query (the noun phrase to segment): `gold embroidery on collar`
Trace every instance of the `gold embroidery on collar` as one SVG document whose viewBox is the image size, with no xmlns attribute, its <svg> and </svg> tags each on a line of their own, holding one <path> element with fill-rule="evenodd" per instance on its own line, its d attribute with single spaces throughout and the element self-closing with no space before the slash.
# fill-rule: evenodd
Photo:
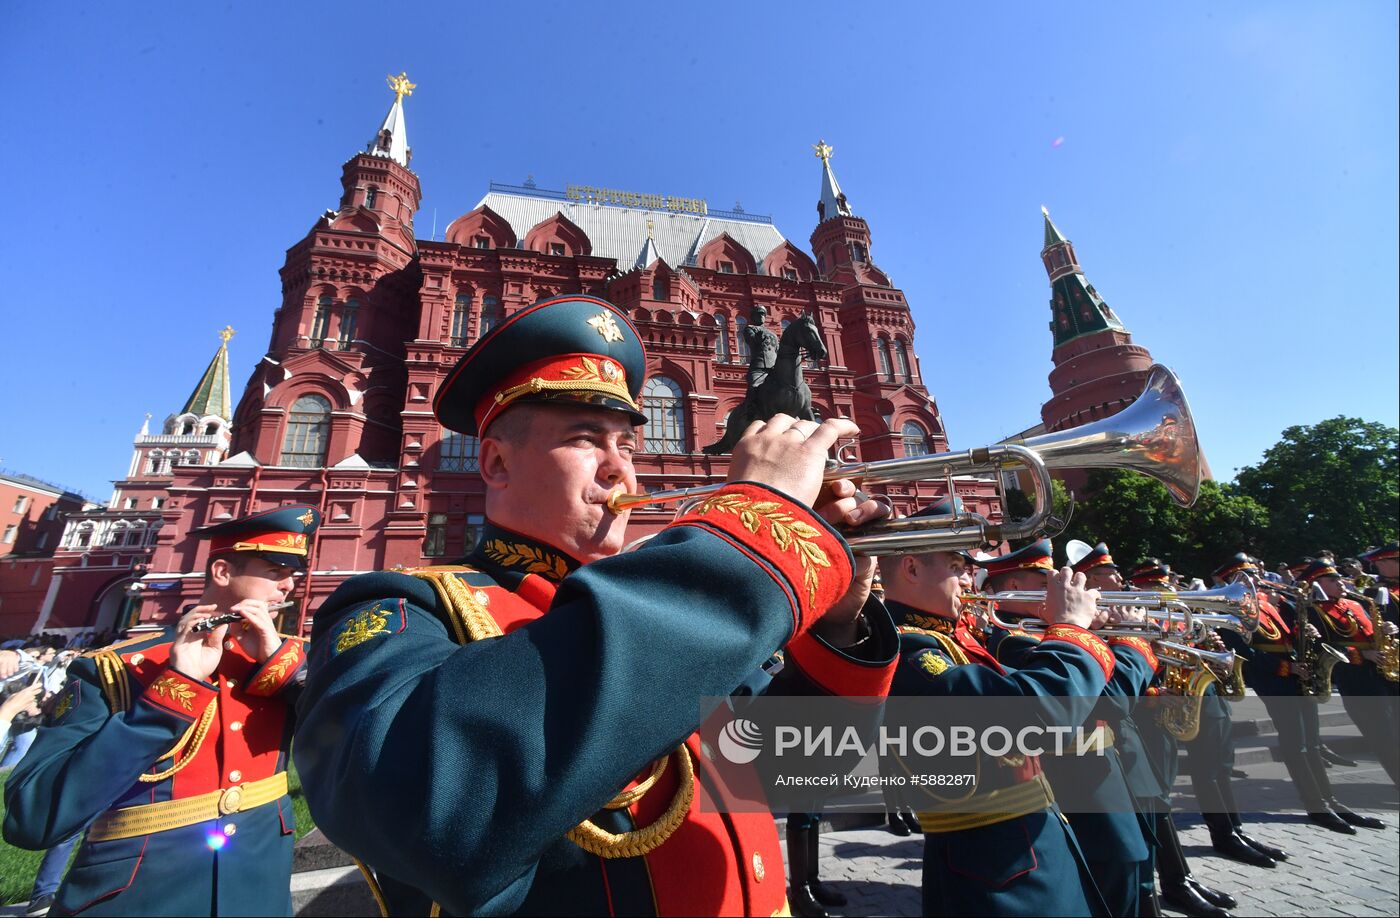
<svg viewBox="0 0 1400 918">
<path fill-rule="evenodd" d="M 335 653 L 342 653 L 378 635 L 387 633 L 388 612 L 377 605 L 359 613 L 348 621 L 337 637 Z"/>
<path fill-rule="evenodd" d="M 520 543 L 509 542 L 499 539 L 494 539 L 484 544 L 484 551 L 488 558 L 505 567 L 515 569 L 523 568 L 527 573 L 534 573 L 556 582 L 565 578 L 569 572 L 568 566 L 564 558 L 547 550 Z"/>
<path fill-rule="evenodd" d="M 782 504 L 775 501 L 755 501 L 738 494 L 721 494 L 707 499 L 696 508 L 695 513 L 702 515 L 714 510 L 737 515 L 742 525 L 751 533 L 759 534 L 763 521 L 769 522 L 771 539 L 780 551 L 794 550 L 802 565 L 809 602 L 815 604 L 820 579 L 816 569 L 820 567 L 832 567 L 829 555 L 815 542 L 822 536 L 820 530 L 782 511 Z"/>
<path fill-rule="evenodd" d="M 904 615 L 905 620 L 911 625 L 918 628 L 931 630 L 947 634 L 954 633 L 956 622 L 952 620 L 930 615 L 909 612 Z"/>
</svg>

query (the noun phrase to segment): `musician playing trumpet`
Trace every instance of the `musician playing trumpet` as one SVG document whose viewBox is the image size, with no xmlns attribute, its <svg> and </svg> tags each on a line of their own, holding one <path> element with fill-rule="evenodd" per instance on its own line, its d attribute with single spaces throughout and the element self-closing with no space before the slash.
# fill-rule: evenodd
<svg viewBox="0 0 1400 918">
<path fill-rule="evenodd" d="M 1227 631 L 1224 636 L 1232 650 L 1244 660 L 1244 679 L 1263 702 L 1278 733 L 1278 750 L 1310 819 L 1314 824 L 1344 834 L 1355 834 L 1355 826 L 1379 829 L 1385 826 L 1380 820 L 1352 812 L 1335 798 L 1321 753 L 1316 676 L 1305 673 L 1304 657 L 1312 657 L 1312 666 L 1320 666 L 1319 654 L 1307 652 L 1309 647 L 1317 647 L 1321 637 L 1313 623 L 1304 625 L 1302 634 L 1298 634 L 1299 611 L 1296 603 L 1307 599 L 1291 588 L 1280 588 L 1258 579 L 1259 625 L 1250 643 Z M 1211 574 L 1216 584 L 1225 585 L 1242 574 L 1256 577 L 1263 571 L 1258 561 L 1241 551 Z"/>
<path fill-rule="evenodd" d="M 1311 559 L 1298 575 L 1299 586 L 1316 584 L 1325 598 L 1313 606 L 1314 623 L 1325 641 L 1345 653 L 1349 659 L 1333 669 L 1333 682 L 1342 693 L 1347 712 L 1393 782 L 1397 782 L 1397 767 L 1400 763 L 1400 738 L 1397 734 L 1396 683 L 1383 677 L 1379 665 L 1382 661 L 1377 639 L 1394 635 L 1396 626 L 1388 622 L 1375 622 L 1360 603 L 1348 597 L 1340 574 L 1328 560 Z"/>
<path fill-rule="evenodd" d="M 305 665 L 302 640 L 278 634 L 270 611 L 292 592 L 295 572 L 306 565 L 309 536 L 320 522 L 317 509 L 294 505 L 217 525 L 197 533 L 212 542 L 202 597 L 174 626 L 80 658 L 69 667 L 69 682 L 52 706 L 51 719 L 6 784 L 5 839 L 21 847 L 44 850 L 86 829 L 84 841 L 55 901 L 55 910 L 65 914 L 108 915 L 291 914 L 290 877 L 295 824 L 285 775 L 293 706 Z M 202 632 L 195 626 L 221 613 L 235 613 L 240 621 Z"/>
</svg>

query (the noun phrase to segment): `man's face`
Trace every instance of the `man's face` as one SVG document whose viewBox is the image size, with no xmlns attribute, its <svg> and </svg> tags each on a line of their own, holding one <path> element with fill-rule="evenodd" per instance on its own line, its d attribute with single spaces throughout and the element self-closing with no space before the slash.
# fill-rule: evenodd
<svg viewBox="0 0 1400 918">
<path fill-rule="evenodd" d="M 263 600 L 270 605 L 281 603 L 293 591 L 296 569 L 290 566 L 274 563 L 258 556 L 232 561 L 217 558 L 211 567 L 212 582 L 227 593 L 231 604 L 245 599 Z"/>
<path fill-rule="evenodd" d="M 1045 591 L 1048 586 L 1049 572 L 1042 569 L 1020 569 L 1004 576 L 998 586 L 998 591 Z M 1000 601 L 998 605 L 999 609 L 1017 616 L 1041 616 L 1044 605 L 1043 601 Z"/>
<path fill-rule="evenodd" d="M 637 490 L 632 457 L 637 444 L 637 432 L 627 414 L 599 408 L 523 405 L 533 415 L 522 437 L 506 439 L 487 438 L 493 446 L 491 457 L 483 454 L 493 522 L 550 544 L 584 563 L 617 554 L 624 543 L 628 513 L 614 514 L 605 506 L 608 496 L 620 486 L 629 492 Z"/>
<path fill-rule="evenodd" d="M 1346 576 L 1353 579 L 1361 575 L 1363 572 L 1359 563 L 1355 561 L 1343 562 L 1342 569 L 1342 573 Z"/>
<path fill-rule="evenodd" d="M 1123 580 L 1117 568 L 1111 565 L 1100 565 L 1089 570 L 1086 577 L 1087 587 L 1107 591 L 1121 591 L 1123 587 Z"/>
<path fill-rule="evenodd" d="M 1335 575 L 1329 575 L 1318 578 L 1316 581 L 1320 586 L 1323 592 L 1329 600 L 1335 600 L 1343 597 L 1344 593 L 1341 578 Z"/>
<path fill-rule="evenodd" d="M 1380 576 L 1390 581 L 1393 581 L 1400 577 L 1400 559 L 1392 558 L 1374 560 L 1374 565 Z"/>
<path fill-rule="evenodd" d="M 949 552 L 934 552 L 900 558 L 897 582 L 893 586 L 886 584 L 891 597 L 923 611 L 946 618 L 954 618 L 961 606 L 960 596 L 964 591 L 964 578 L 968 572 L 965 560 L 961 555 Z"/>
</svg>

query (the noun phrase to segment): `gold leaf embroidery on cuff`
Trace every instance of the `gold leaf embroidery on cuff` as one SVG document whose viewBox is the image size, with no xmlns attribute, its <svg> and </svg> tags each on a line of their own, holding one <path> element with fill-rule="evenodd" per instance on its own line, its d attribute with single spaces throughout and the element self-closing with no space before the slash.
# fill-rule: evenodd
<svg viewBox="0 0 1400 918">
<path fill-rule="evenodd" d="M 151 688 L 160 696 L 178 703 L 186 710 L 193 712 L 193 700 L 196 694 L 192 686 L 175 676 L 167 674 L 152 684 Z"/>
<path fill-rule="evenodd" d="M 298 648 L 294 645 L 288 648 L 278 659 L 268 665 L 252 686 L 252 691 L 267 691 L 281 681 L 289 669 L 299 661 L 300 657 Z"/>
<path fill-rule="evenodd" d="M 809 603 L 815 604 L 820 580 L 817 568 L 833 566 L 829 556 L 816 542 L 822 535 L 820 530 L 782 510 L 783 505 L 775 501 L 757 501 L 733 493 L 716 495 L 705 500 L 695 510 L 696 514 L 703 515 L 713 510 L 738 516 L 740 522 L 750 533 L 759 534 L 765 520 L 769 525 L 769 534 L 775 546 L 782 552 L 795 551 L 802 565 Z"/>
</svg>

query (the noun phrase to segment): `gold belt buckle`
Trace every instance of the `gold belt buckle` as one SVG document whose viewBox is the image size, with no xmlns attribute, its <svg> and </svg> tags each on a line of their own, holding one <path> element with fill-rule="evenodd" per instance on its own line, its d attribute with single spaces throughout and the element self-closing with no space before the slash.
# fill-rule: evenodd
<svg viewBox="0 0 1400 918">
<path fill-rule="evenodd" d="M 221 815 L 228 815 L 240 811 L 244 788 L 240 785 L 227 788 L 223 791 L 218 802 L 218 810 Z"/>
</svg>

